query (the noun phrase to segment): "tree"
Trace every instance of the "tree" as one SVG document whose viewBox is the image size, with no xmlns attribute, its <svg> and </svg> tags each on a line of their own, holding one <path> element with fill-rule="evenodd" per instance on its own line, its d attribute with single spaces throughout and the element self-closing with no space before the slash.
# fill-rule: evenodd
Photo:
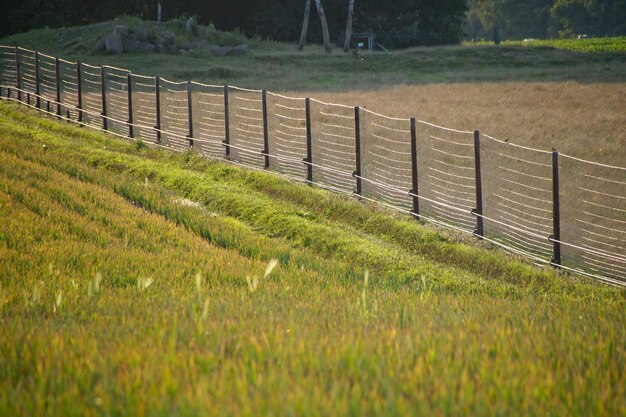
<svg viewBox="0 0 626 417">
<path fill-rule="evenodd" d="M 344 50 L 344 53 L 349 51 L 350 41 L 350 40 L 352 33 L 353 14 L 354 6 L 354 0 L 349 0 L 348 11 L 347 21 L 346 26 L 346 31 L 343 52 Z"/>
<path fill-rule="evenodd" d="M 322 0 L 315 0 L 316 6 L 320 20 L 322 29 L 323 39 L 325 52 L 328 54 L 332 54 L 332 47 L 331 45 L 327 21 L 321 1 Z"/>
<path fill-rule="evenodd" d="M 302 29 L 297 49 L 298 51 L 302 51 L 303 50 L 307 32 L 308 28 L 308 24 L 310 11 L 310 0 L 306 0 L 305 4 L 304 19 L 303 17 Z"/>
</svg>

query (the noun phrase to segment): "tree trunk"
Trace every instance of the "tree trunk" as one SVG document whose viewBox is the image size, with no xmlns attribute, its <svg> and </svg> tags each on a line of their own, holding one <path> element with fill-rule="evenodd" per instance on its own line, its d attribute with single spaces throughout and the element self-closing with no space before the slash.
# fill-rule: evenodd
<svg viewBox="0 0 626 417">
<path fill-rule="evenodd" d="M 317 8 L 321 23 L 323 35 L 324 47 L 326 54 L 332 54 L 332 48 L 329 35 L 328 26 L 325 14 L 320 0 L 314 0 Z"/>
<path fill-rule="evenodd" d="M 354 6 L 354 0 L 349 0 L 348 13 L 345 38 L 343 51 L 345 53 L 349 51 L 350 41 L 352 33 L 353 14 Z"/>
<path fill-rule="evenodd" d="M 303 21 L 301 34 L 297 49 L 298 51 L 302 51 L 304 47 L 308 26 L 310 10 L 310 0 L 306 0 L 305 4 L 305 8 Z"/>
</svg>

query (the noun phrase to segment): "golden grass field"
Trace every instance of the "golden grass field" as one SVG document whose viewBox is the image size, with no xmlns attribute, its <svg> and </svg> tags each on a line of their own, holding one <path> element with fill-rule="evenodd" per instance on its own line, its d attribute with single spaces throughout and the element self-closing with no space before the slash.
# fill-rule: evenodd
<svg viewBox="0 0 626 417">
<path fill-rule="evenodd" d="M 549 150 L 553 147 L 561 152 L 585 159 L 626 167 L 626 83 L 530 82 L 481 83 L 456 83 L 394 86 L 378 90 L 358 90 L 338 93 L 320 92 L 309 92 L 309 96 L 340 103 L 359 105 L 386 115 L 404 117 L 414 117 L 440 125 L 465 130 L 479 130 L 492 136 L 518 144 Z M 293 93 L 300 96 L 304 93 Z"/>
</svg>

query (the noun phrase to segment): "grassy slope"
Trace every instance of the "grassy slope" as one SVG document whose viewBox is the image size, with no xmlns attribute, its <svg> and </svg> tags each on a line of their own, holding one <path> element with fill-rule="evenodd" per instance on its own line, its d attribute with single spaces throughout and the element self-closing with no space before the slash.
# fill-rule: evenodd
<svg viewBox="0 0 626 417">
<path fill-rule="evenodd" d="M 412 222 L 388 217 L 367 206 L 303 186 L 293 185 L 266 173 L 250 172 L 195 157 L 148 149 L 46 119 L 0 103 L 0 333 L 0 415 L 253 415 L 278 413 L 304 415 L 422 414 L 443 415 L 616 415 L 626 413 L 626 332 L 623 325 L 624 291 L 558 276 L 474 246 L 467 246 L 442 237 Z M 269 259 L 279 258 L 281 266 L 250 293 L 245 275 L 260 275 Z M 364 266 L 372 271 L 367 288 L 360 279 Z M 183 196 L 202 204 L 181 204 Z M 155 281 L 142 290 L 145 278 Z M 96 290 L 96 275 L 103 279 Z"/>
<path fill-rule="evenodd" d="M 253 52 L 249 56 L 215 58 L 208 52 L 195 52 L 185 55 L 133 53 L 114 56 L 93 53 L 92 48 L 96 41 L 111 30 L 116 22 L 106 22 L 97 25 L 71 28 L 37 30 L 0 39 L 0 44 L 16 45 L 93 64 L 106 64 L 126 68 L 143 75 L 159 75 L 169 79 L 202 81 L 212 83 L 225 83 L 246 87 L 285 91 L 374 89 L 391 85 L 442 82 L 533 81 L 625 82 L 626 78 L 624 67 L 626 60 L 626 41 L 622 38 L 530 43 L 507 43 L 497 47 L 486 44 L 421 48 L 383 53 L 365 54 L 363 62 L 337 49 L 332 56 L 325 55 L 319 46 L 309 46 L 304 53 L 295 53 L 292 45 L 267 41 L 250 40 Z M 135 27 L 140 24 L 149 25 L 127 17 L 119 22 Z M 232 44 L 246 40 L 233 35 L 227 41 Z M 167 28 L 180 30 L 179 21 L 172 21 Z"/>
</svg>

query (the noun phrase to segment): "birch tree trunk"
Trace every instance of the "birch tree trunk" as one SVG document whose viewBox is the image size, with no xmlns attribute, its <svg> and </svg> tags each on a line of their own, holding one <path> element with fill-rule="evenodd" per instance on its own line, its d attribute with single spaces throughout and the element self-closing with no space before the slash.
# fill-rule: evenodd
<svg viewBox="0 0 626 417">
<path fill-rule="evenodd" d="M 352 33 L 353 14 L 354 6 L 354 0 L 349 0 L 348 13 L 346 28 L 346 32 L 345 36 L 344 47 L 343 49 L 344 53 L 349 51 L 350 41 Z"/>
<path fill-rule="evenodd" d="M 315 0 L 316 7 L 320 18 L 322 28 L 324 45 L 325 52 L 328 54 L 332 54 L 332 48 L 329 35 L 328 26 L 325 14 L 320 0 Z"/>
<path fill-rule="evenodd" d="M 303 21 L 301 34 L 297 49 L 298 51 L 302 51 L 304 47 L 308 26 L 310 10 L 310 0 L 306 0 L 305 4 L 305 8 Z"/>
</svg>

